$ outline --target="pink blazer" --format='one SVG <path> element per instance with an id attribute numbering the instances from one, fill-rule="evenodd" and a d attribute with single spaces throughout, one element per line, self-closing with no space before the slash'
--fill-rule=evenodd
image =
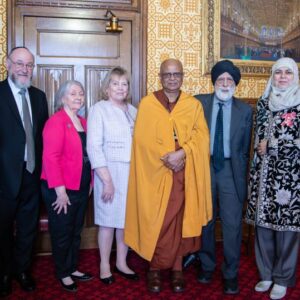
<path id="1" fill-rule="evenodd" d="M 80 137 L 70 118 L 63 108 L 49 118 L 45 125 L 43 132 L 43 146 L 42 169 L 41 178 L 46 180 L 48 183 L 48 187 L 51 188 L 64 185 L 67 189 L 74 190 L 79 190 L 82 172 L 82 164 L 83 160 L 82 145 Z M 86 131 L 86 119 L 79 117 L 84 130 Z"/>

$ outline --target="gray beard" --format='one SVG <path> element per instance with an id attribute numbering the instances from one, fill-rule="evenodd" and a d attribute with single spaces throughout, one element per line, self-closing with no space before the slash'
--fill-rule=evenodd
<path id="1" fill-rule="evenodd" d="M 218 99 L 222 101 L 226 101 L 230 100 L 233 96 L 235 92 L 235 86 L 231 87 L 228 91 L 229 92 L 224 93 L 220 88 L 217 88 L 215 89 L 215 93 Z"/>
<path id="2" fill-rule="evenodd" d="M 17 88 L 21 89 L 24 88 L 26 89 L 30 87 L 32 82 L 32 78 L 28 79 L 25 83 L 20 83 L 18 79 L 12 74 L 8 76 L 10 77 L 10 78 Z"/>

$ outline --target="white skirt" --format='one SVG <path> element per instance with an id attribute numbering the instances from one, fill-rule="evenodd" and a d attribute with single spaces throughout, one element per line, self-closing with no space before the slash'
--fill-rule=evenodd
<path id="1" fill-rule="evenodd" d="M 99 178 L 94 171 L 94 206 L 95 224 L 102 226 L 123 229 L 125 224 L 125 215 L 127 195 L 129 173 L 130 163 L 124 162 L 108 162 L 108 167 L 114 186 L 114 196 L 112 201 L 104 202 L 101 197 L 103 189 L 103 184 L 100 178 Z"/>

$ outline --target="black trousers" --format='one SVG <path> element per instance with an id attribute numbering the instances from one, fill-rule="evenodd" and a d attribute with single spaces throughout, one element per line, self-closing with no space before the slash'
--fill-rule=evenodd
<path id="1" fill-rule="evenodd" d="M 30 268 L 32 257 L 32 250 L 37 231 L 37 223 L 39 210 L 40 192 L 40 181 L 37 175 L 29 173 L 25 168 L 25 163 L 24 165 L 22 181 L 18 195 L 16 198 L 8 198 L 1 194 L 0 195 L 0 276 L 22 273 Z"/>
<path id="2" fill-rule="evenodd" d="M 82 184 L 79 191 L 66 190 L 71 203 L 68 207 L 67 214 L 64 214 L 63 210 L 59 215 L 53 208 L 52 203 L 56 201 L 57 196 L 54 189 L 49 189 L 46 181 L 42 181 L 42 193 L 48 213 L 49 225 L 52 247 L 52 252 L 55 264 L 56 276 L 60 279 L 68 276 L 75 271 L 76 271 L 77 267 L 79 253 L 81 238 L 81 233 L 83 226 L 85 213 L 87 205 L 89 189 L 89 180 L 83 187 Z"/>

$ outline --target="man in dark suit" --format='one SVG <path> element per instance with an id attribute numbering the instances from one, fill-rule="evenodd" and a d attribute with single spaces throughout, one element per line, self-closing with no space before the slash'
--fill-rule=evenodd
<path id="1" fill-rule="evenodd" d="M 34 67 L 34 58 L 31 52 L 25 47 L 16 47 L 9 53 L 6 63 L 8 78 L 0 83 L 0 203 L 0 296 L 8 296 L 11 292 L 11 283 L 12 275 L 19 282 L 23 290 L 30 291 L 35 290 L 35 283 L 29 272 L 33 245 L 37 227 L 40 193 L 40 179 L 42 148 L 42 132 L 45 122 L 48 117 L 48 110 L 46 97 L 44 93 L 31 85 L 32 76 Z"/>
<path id="2" fill-rule="evenodd" d="M 222 266 L 222 270 L 224 281 L 224 293 L 229 294 L 237 294 L 239 291 L 237 278 L 240 256 L 240 252 L 242 232 L 242 216 L 243 204 L 246 197 L 247 189 L 247 171 L 251 138 L 252 124 L 252 108 L 247 104 L 233 97 L 236 88 L 241 78 L 240 70 L 229 60 L 219 61 L 212 69 L 211 76 L 215 91 L 213 94 L 198 95 L 194 96 L 201 101 L 210 132 L 211 170 L 211 174 L 213 205 L 213 218 L 208 225 L 203 228 L 201 250 L 193 257 L 198 256 L 201 263 L 201 268 L 197 278 L 200 283 L 210 283 L 216 266 L 215 239 L 215 225 L 217 213 L 219 214 L 221 221 L 223 237 L 224 259 Z M 191 260 L 192 257 L 187 257 L 185 261 Z"/>

